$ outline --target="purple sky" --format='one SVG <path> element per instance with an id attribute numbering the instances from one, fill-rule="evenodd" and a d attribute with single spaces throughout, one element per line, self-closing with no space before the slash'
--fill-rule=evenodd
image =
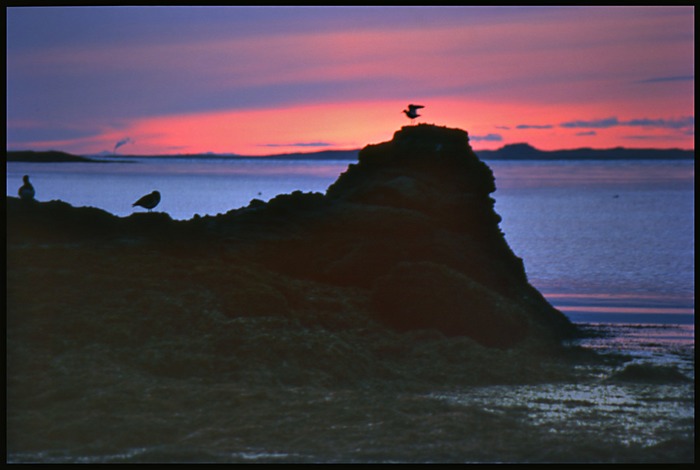
<path id="1" fill-rule="evenodd" d="M 422 121 L 469 130 L 474 148 L 494 148 L 517 142 L 529 142 L 542 149 L 584 147 L 694 147 L 694 8 L 676 7 L 60 7 L 7 8 L 7 149 L 57 149 L 82 154 L 118 149 L 124 153 L 225 152 L 256 154 L 317 148 L 354 148 L 385 139 L 408 121 L 400 112 L 409 101 L 424 104 Z"/>

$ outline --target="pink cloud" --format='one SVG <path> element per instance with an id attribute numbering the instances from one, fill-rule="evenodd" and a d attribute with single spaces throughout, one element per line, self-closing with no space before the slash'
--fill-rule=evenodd
<path id="1" fill-rule="evenodd" d="M 523 122 L 547 124 L 618 116 L 622 120 L 693 115 L 694 81 L 644 82 L 652 76 L 686 76 L 694 55 L 694 41 L 682 39 L 694 31 L 692 10 L 681 8 L 572 7 L 555 9 L 508 9 L 501 15 L 490 15 L 488 22 L 465 21 L 457 15 L 444 23 L 427 21 L 420 28 L 387 19 L 371 26 L 290 32 L 264 31 L 248 35 L 203 34 L 160 41 L 67 45 L 58 44 L 19 53 L 8 49 L 8 69 L 17 88 L 40 71 L 47 76 L 13 105 L 12 110 L 35 109 L 57 95 L 53 108 L 36 112 L 38 117 L 13 118 L 8 110 L 8 121 L 26 122 L 52 118 L 43 127 L 97 128 L 94 135 L 85 138 L 36 140 L 35 145 L 52 145 L 83 154 L 111 148 L 127 134 L 137 143 L 128 145 L 131 153 L 162 153 L 169 149 L 260 154 L 279 144 L 278 151 L 295 151 L 282 144 L 300 142 L 327 142 L 338 148 L 355 148 L 387 138 L 407 121 L 400 111 L 409 100 L 425 103 L 424 122 L 464 128 L 474 135 L 502 134 L 503 141 L 481 141 L 480 145 L 498 146 L 515 141 L 528 141 L 541 148 L 571 147 L 572 131 L 556 128 L 534 131 L 514 128 Z M 607 129 L 594 135 L 576 137 L 575 145 L 606 146 L 629 144 L 621 129 Z M 680 140 L 679 136 L 647 129 L 645 134 L 659 139 L 660 145 L 693 147 L 692 135 Z M 463 16 L 471 10 L 453 10 Z"/>

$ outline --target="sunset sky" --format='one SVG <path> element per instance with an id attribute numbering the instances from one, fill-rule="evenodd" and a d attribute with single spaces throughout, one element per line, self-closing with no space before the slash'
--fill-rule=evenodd
<path id="1" fill-rule="evenodd" d="M 523 141 L 543 150 L 586 147 L 694 148 L 694 8 L 686 7 L 267 7 L 87 7 L 7 8 L 7 150 L 61 150 L 81 155 L 108 151 L 122 154 L 229 153 L 252 155 L 332 149 L 354 149 L 391 139 L 394 132 L 410 122 L 401 111 L 409 102 L 425 105 L 418 121 L 468 130 L 474 149 L 492 149 Z"/>

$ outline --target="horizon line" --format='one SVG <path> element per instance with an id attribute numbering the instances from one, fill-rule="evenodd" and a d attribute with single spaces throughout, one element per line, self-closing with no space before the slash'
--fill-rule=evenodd
<path id="1" fill-rule="evenodd" d="M 329 148 L 322 150 L 274 153 L 257 155 L 242 154 L 233 152 L 214 152 L 210 151 L 198 152 L 174 153 L 130 154 L 123 154 L 112 152 L 105 150 L 95 153 L 84 153 L 78 154 L 56 149 L 41 150 L 25 149 L 6 149 L 6 153 L 17 152 L 33 152 L 37 153 L 46 152 L 59 152 L 71 155 L 84 157 L 105 156 L 126 157 L 151 157 L 184 156 L 208 156 L 242 158 L 261 158 L 291 155 L 313 155 L 326 152 L 360 152 L 364 147 L 351 149 L 343 148 Z M 539 152 L 548 153 L 584 150 L 598 151 L 621 150 L 631 150 L 644 151 L 648 150 L 659 151 L 687 151 L 694 152 L 695 148 L 667 147 L 627 147 L 623 146 L 607 147 L 593 147 L 585 146 L 581 147 L 563 148 L 552 150 L 543 150 L 532 145 L 526 142 L 518 142 L 507 144 L 495 149 L 479 149 L 472 147 L 473 152 L 497 152 L 508 147 L 519 146 L 526 146 Z"/>

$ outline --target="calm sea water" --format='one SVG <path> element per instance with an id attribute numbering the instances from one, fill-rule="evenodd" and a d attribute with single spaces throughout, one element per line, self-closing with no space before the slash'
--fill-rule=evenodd
<path id="1" fill-rule="evenodd" d="M 119 356 L 121 349 L 67 349 L 53 358 L 31 352 L 32 368 L 15 371 L 10 392 L 28 397 L 8 410 L 9 462 L 258 462 L 558 462 L 693 461 L 694 383 L 608 383 L 615 366 L 581 370 L 581 380 L 529 385 L 479 385 L 447 389 L 436 379 L 413 390 L 370 385 L 330 388 L 306 384 L 298 387 L 249 384 L 218 373 L 206 379 L 162 376 L 133 365 L 152 357 L 178 358 L 171 342 Z M 501 227 L 513 251 L 523 259 L 530 281 L 559 309 L 582 326 L 600 333 L 582 344 L 603 353 L 628 355 L 632 363 L 664 365 L 694 380 L 694 162 L 487 162 L 496 175 L 496 210 L 502 217 Z M 158 209 L 177 219 L 220 213 L 295 190 L 323 192 L 346 168 L 349 162 L 176 160 L 143 159 L 133 163 L 85 164 L 7 164 L 7 195 L 15 195 L 23 174 L 30 175 L 40 201 L 59 199 L 76 206 L 94 206 L 123 217 L 135 212 L 130 203 L 157 188 L 163 197 Z M 313 345 L 322 331 L 284 329 L 274 341 L 284 343 L 284 353 L 302 365 L 273 370 L 304 377 L 305 341 Z M 220 325 L 210 335 L 228 333 L 235 339 L 230 346 L 252 347 L 269 333 L 243 318 Z M 329 367 L 352 370 L 354 357 L 343 348 Z M 202 354 L 201 370 L 227 357 Z M 185 337 L 181 348 L 201 348 L 198 337 Z M 25 347 L 42 352 L 41 345 L 13 345 L 15 356 Z M 453 343 L 436 342 L 442 348 Z"/>

